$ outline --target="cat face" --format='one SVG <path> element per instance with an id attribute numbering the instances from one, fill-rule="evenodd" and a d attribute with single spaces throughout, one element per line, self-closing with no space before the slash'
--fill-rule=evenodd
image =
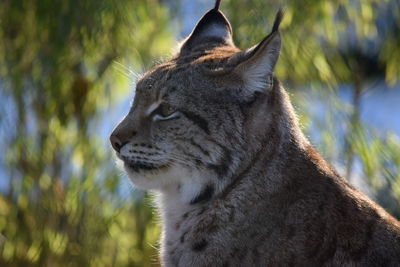
<path id="1" fill-rule="evenodd" d="M 145 75 L 137 84 L 135 97 L 130 112 L 114 131 L 113 135 L 120 139 L 111 138 L 118 157 L 124 161 L 125 168 L 133 182 L 138 186 L 147 189 L 156 189 L 175 182 L 176 176 L 181 176 L 183 171 L 185 176 L 203 176 L 207 173 L 212 176 L 223 177 L 229 172 L 230 165 L 234 164 L 235 152 L 242 149 L 243 141 L 242 124 L 243 120 L 241 110 L 236 98 L 226 92 L 230 89 L 220 85 L 221 90 L 216 90 L 220 81 L 218 76 L 206 75 L 208 61 L 199 60 L 196 64 L 190 61 L 183 63 L 175 59 L 155 68 Z M 229 56 L 233 53 L 229 51 L 225 54 Z"/>
<path id="2" fill-rule="evenodd" d="M 243 51 L 235 47 L 232 42 L 230 23 L 220 11 L 212 9 L 202 18 L 190 36 L 183 45 L 178 56 L 153 68 L 137 83 L 135 98 L 128 114 L 113 131 L 110 140 L 120 159 L 124 162 L 125 170 L 135 185 L 144 189 L 163 189 L 171 186 L 180 188 L 187 193 L 189 199 L 193 192 L 206 188 L 210 191 L 217 191 L 228 183 L 229 179 L 238 167 L 248 150 L 248 135 L 255 134 L 251 127 L 257 113 L 257 102 L 260 94 L 268 94 L 271 88 L 272 72 L 279 52 L 280 38 L 276 30 L 269 35 L 256 47 Z"/>

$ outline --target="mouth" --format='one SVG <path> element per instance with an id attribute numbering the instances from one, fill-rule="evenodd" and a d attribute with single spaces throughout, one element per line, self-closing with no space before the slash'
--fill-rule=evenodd
<path id="1" fill-rule="evenodd" d="M 140 162 L 124 162 L 124 166 L 130 170 L 135 172 L 146 171 L 152 171 L 165 169 L 169 167 L 168 165 L 156 165 L 152 163 Z"/>
<path id="2" fill-rule="evenodd" d="M 143 160 L 142 158 L 138 157 L 134 157 L 132 158 L 126 157 L 117 152 L 116 154 L 119 159 L 124 163 L 124 167 L 128 170 L 133 172 L 150 171 L 156 171 L 168 168 L 171 165 L 167 164 L 163 164 L 159 162 L 155 162 L 152 159 L 150 163 L 149 160 Z"/>

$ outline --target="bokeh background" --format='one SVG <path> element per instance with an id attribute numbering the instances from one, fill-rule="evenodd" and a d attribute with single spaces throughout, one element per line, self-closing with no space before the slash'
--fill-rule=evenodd
<path id="1" fill-rule="evenodd" d="M 111 130 L 128 110 L 134 93 L 135 81 L 145 69 L 174 53 L 178 41 L 189 33 L 201 15 L 213 6 L 213 0 L 196 1 L 150 0 L 0 0 L 0 266 L 159 266 L 157 252 L 160 229 L 156 212 L 152 207 L 151 196 L 134 189 L 117 165 L 108 140 Z M 250 47 L 262 39 L 271 29 L 273 17 L 280 6 L 287 12 L 282 24 L 283 48 L 276 74 L 290 93 L 305 132 L 312 142 L 331 163 L 354 184 L 399 218 L 400 209 L 400 3 L 396 0 L 342 0 L 332 1 L 310 0 L 306 1 L 224 0 L 221 7 L 233 25 L 235 43 L 242 48 Z"/>

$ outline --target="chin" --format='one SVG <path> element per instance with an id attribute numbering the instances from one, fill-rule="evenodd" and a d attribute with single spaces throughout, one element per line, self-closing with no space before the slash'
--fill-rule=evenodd
<path id="1" fill-rule="evenodd" d="M 182 168 L 174 165 L 172 166 L 164 166 L 160 168 L 152 169 L 147 169 L 132 167 L 125 163 L 124 168 L 133 185 L 139 189 L 146 190 L 160 190 L 174 184 L 179 184 L 178 180 L 182 173 Z"/>

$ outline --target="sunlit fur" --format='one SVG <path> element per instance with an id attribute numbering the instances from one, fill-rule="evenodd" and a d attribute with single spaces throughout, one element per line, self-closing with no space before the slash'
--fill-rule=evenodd
<path id="1" fill-rule="evenodd" d="M 282 14 L 278 13 L 272 32 L 256 47 L 243 51 L 232 45 L 229 24 L 217 10 L 212 10 L 199 21 L 198 27 L 186 41 L 177 56 L 151 69 L 137 82 L 135 98 L 130 112 L 112 133 L 125 143 L 117 155 L 124 162 L 126 171 L 136 187 L 155 192 L 163 224 L 161 243 L 161 262 L 166 266 L 367 266 L 372 261 L 379 265 L 389 258 L 393 266 L 400 265 L 400 224 L 372 201 L 349 185 L 315 150 L 301 132 L 288 96 L 273 72 L 280 50 L 281 41 L 278 29 Z M 164 118 L 161 114 L 154 114 L 161 103 L 166 103 L 175 110 L 174 116 Z M 216 21 L 223 24 L 208 35 L 207 30 L 214 29 Z"/>

